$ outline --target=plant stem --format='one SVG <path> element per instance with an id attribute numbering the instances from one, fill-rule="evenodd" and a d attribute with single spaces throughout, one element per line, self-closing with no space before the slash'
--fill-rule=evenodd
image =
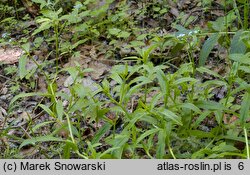
<path id="1" fill-rule="evenodd" d="M 168 146 L 170 153 L 175 160 L 176 158 L 174 154 L 172 149 L 168 143 Z"/>
<path id="2" fill-rule="evenodd" d="M 245 0 L 244 7 L 244 30 L 247 30 L 248 28 L 248 23 L 249 9 L 249 0 Z"/>
<path id="3" fill-rule="evenodd" d="M 250 159 L 249 145 L 248 140 L 247 131 L 245 127 L 244 128 L 244 132 L 246 145 L 247 157 L 247 159 Z"/>
<path id="4" fill-rule="evenodd" d="M 59 28 L 58 30 L 59 27 L 56 21 L 54 25 L 55 39 L 56 53 L 56 75 L 58 72 L 59 66 L 58 68 L 59 64 L 58 61 L 59 63 Z"/>

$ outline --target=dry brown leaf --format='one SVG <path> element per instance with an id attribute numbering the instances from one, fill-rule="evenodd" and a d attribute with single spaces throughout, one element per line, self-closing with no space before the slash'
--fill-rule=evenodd
<path id="1" fill-rule="evenodd" d="M 38 88 L 40 92 L 47 92 L 47 84 L 44 76 L 40 76 L 38 79 Z"/>
<path id="2" fill-rule="evenodd" d="M 97 60 L 97 55 L 95 46 L 93 46 L 90 51 L 89 53 L 91 58 L 95 60 L 96 58 Z"/>
<path id="3" fill-rule="evenodd" d="M 28 112 L 25 111 L 20 114 L 20 119 L 24 121 L 25 121 L 25 122 L 30 120 L 30 116 Z"/>
<path id="4" fill-rule="evenodd" d="M 231 124 L 238 120 L 239 118 L 238 117 L 233 115 L 234 116 L 229 116 L 229 114 L 224 114 L 223 120 L 225 124 Z"/>
<path id="5" fill-rule="evenodd" d="M 0 48 L 0 62 L 4 63 L 5 64 L 13 64 L 17 62 L 18 62 L 18 61 L 20 57 L 23 53 L 23 50 L 19 48 L 15 47 L 17 48 L 9 48 L 3 49 L 5 48 Z"/>
<path id="6" fill-rule="evenodd" d="M 64 68 L 77 66 L 76 65 L 75 63 L 77 62 L 80 66 L 81 65 L 82 68 L 87 68 L 88 66 L 88 64 L 91 60 L 91 58 L 84 55 L 79 56 L 81 57 L 73 57 L 69 58 L 69 59 L 68 63 L 64 64 Z"/>
<path id="7" fill-rule="evenodd" d="M 4 122 L 5 118 L 7 115 L 7 111 L 3 108 L 0 106 L 0 127 Z"/>
<path id="8" fill-rule="evenodd" d="M 83 86 L 87 88 L 89 88 L 93 91 L 95 91 L 99 88 L 98 87 L 94 81 L 89 77 L 85 77 L 87 78 L 83 78 L 82 83 Z"/>
<path id="9" fill-rule="evenodd" d="M 20 154 L 23 156 L 30 156 L 34 155 L 40 151 L 34 147 L 30 147 L 28 148 L 27 148 L 20 150 Z"/>
<path id="10" fill-rule="evenodd" d="M 89 68 L 95 69 L 94 70 L 94 71 L 90 73 L 92 78 L 95 80 L 101 79 L 99 78 L 106 72 L 110 70 L 110 69 L 107 65 L 100 63 L 96 61 L 92 61 L 94 62 L 89 63 Z"/>

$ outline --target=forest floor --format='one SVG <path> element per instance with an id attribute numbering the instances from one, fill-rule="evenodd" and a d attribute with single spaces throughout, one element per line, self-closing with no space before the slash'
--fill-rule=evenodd
<path id="1" fill-rule="evenodd" d="M 247 50 L 248 44 L 243 40 L 249 36 L 241 34 L 248 30 L 241 28 L 239 17 L 243 18 L 243 5 L 234 1 L 225 4 L 221 1 L 180 0 L 174 1 L 153 1 L 102 1 L 95 3 L 83 4 L 79 2 L 64 4 L 47 4 L 43 1 L 33 1 L 32 7 L 21 3 L 11 11 L 11 4 L 3 3 L 0 7 L 10 8 L 0 19 L 1 38 L 0 43 L 0 157 L 5 158 L 244 158 L 249 157 L 248 138 L 244 131 L 249 134 L 249 69 L 249 61 L 241 62 L 237 57 L 248 58 Z M 22 9 L 29 13 L 24 15 Z"/>

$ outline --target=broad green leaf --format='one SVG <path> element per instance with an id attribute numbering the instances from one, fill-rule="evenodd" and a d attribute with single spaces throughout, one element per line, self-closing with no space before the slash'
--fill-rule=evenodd
<path id="1" fill-rule="evenodd" d="M 240 115 L 240 121 L 242 126 L 244 125 L 246 121 L 249 117 L 249 113 L 250 101 L 250 96 L 249 92 L 246 92 L 243 97 L 243 100 L 241 104 Z"/>
<path id="2" fill-rule="evenodd" d="M 147 34 L 143 34 L 139 35 L 136 39 L 137 40 L 143 40 L 149 35 Z"/>
<path id="3" fill-rule="evenodd" d="M 239 70 L 240 70 L 246 73 L 250 73 L 250 66 L 239 66 Z"/>
<path id="4" fill-rule="evenodd" d="M 82 19 L 77 12 L 78 11 L 73 11 L 72 13 L 65 15 L 64 15 L 58 19 L 61 20 L 66 20 L 71 24 L 76 24 L 82 21 Z"/>
<path id="5" fill-rule="evenodd" d="M 79 95 L 80 98 L 84 98 L 87 94 L 87 91 L 90 89 L 87 87 L 85 87 L 81 84 L 77 83 L 73 85 L 73 90 L 75 91 L 75 95 L 76 93 L 78 97 Z"/>
<path id="6" fill-rule="evenodd" d="M 219 33 L 215 33 L 211 35 L 205 42 L 202 48 L 200 55 L 199 62 L 199 66 L 204 66 L 207 59 L 211 51 L 217 42 L 220 36 Z"/>
<path id="7" fill-rule="evenodd" d="M 118 84 L 122 84 L 123 82 L 122 78 L 120 76 L 117 72 L 115 72 L 111 74 L 110 78 L 111 78 L 117 82 Z"/>
<path id="8" fill-rule="evenodd" d="M 40 4 L 40 9 L 41 9 L 47 5 L 47 2 L 44 0 L 31 0 L 34 2 Z"/>
<path id="9" fill-rule="evenodd" d="M 78 14 L 80 16 L 78 17 L 84 18 L 82 17 L 86 17 L 90 15 L 91 10 L 86 10 Z"/>
<path id="10" fill-rule="evenodd" d="M 24 140 L 20 146 L 19 145 L 19 149 L 20 149 L 25 146 L 30 144 L 33 145 L 34 145 L 38 142 L 46 142 L 51 141 L 60 142 L 64 142 L 64 140 L 60 138 L 55 137 L 48 135 L 46 136 L 42 136 L 29 139 Z"/>
<path id="11" fill-rule="evenodd" d="M 236 54 L 234 53 L 244 54 L 246 51 L 246 47 L 244 43 L 241 39 L 240 37 L 242 36 L 242 32 L 244 31 L 240 30 L 238 31 L 237 31 L 233 38 L 231 42 L 230 50 L 230 54 Z"/>
<path id="12" fill-rule="evenodd" d="M 128 38 L 129 37 L 131 33 L 124 31 L 123 31 L 119 33 L 117 37 L 122 38 Z"/>
<path id="13" fill-rule="evenodd" d="M 33 43 L 36 49 L 38 49 L 41 45 L 44 40 L 43 37 L 36 37 Z"/>
<path id="14" fill-rule="evenodd" d="M 26 70 L 27 56 L 26 55 L 22 55 L 19 60 L 19 67 L 18 65 L 19 69 L 19 73 L 20 79 L 23 79 L 28 73 L 27 68 Z"/>
<path id="15" fill-rule="evenodd" d="M 225 16 L 217 18 L 217 20 L 215 21 L 208 22 L 208 26 L 210 27 L 211 26 L 215 31 L 219 31 L 218 32 L 227 30 L 227 29 L 231 24 L 237 17 L 235 14 L 235 11 L 231 11 L 231 13 L 230 11 L 226 17 L 223 17 Z"/>
<path id="16" fill-rule="evenodd" d="M 21 46 L 23 50 L 27 53 L 31 52 L 30 51 L 30 43 L 28 43 L 30 42 L 26 43 Z"/>
<path id="17" fill-rule="evenodd" d="M 52 27 L 51 21 L 49 20 L 47 21 L 42 23 L 39 27 L 40 28 L 38 28 L 35 30 L 34 31 L 32 34 L 32 36 L 33 36 L 41 32 L 50 28 L 51 27 Z"/>
<path id="18" fill-rule="evenodd" d="M 75 67 L 70 67 L 66 69 L 72 78 L 74 82 L 75 81 L 79 73 L 79 70 Z"/>
<path id="19" fill-rule="evenodd" d="M 182 75 L 188 73 L 192 73 L 193 71 L 192 64 L 190 63 L 183 63 L 180 67 L 176 73 L 179 75 Z"/>
<path id="20" fill-rule="evenodd" d="M 141 41 L 131 41 L 130 44 L 132 47 L 136 47 L 145 46 L 145 43 Z"/>
<path id="21" fill-rule="evenodd" d="M 42 10 L 41 12 L 43 15 L 44 16 L 48 18 L 53 20 L 57 20 L 58 19 L 58 15 L 62 12 L 62 8 L 61 8 L 57 11 L 48 10 L 46 9 L 47 10 Z"/>
<path id="22" fill-rule="evenodd" d="M 220 143 L 220 145 L 213 147 L 212 150 L 214 152 L 233 152 L 238 150 L 238 149 L 231 145 L 227 145 L 225 142 L 221 142 L 223 143 Z"/>
<path id="23" fill-rule="evenodd" d="M 167 78 L 163 71 L 160 69 L 158 71 L 157 69 L 156 76 L 157 78 L 162 92 L 165 94 L 167 90 L 167 88 L 169 85 Z"/>
<path id="24" fill-rule="evenodd" d="M 111 35 L 113 35 L 117 36 L 121 31 L 121 30 L 117 28 L 113 28 L 108 30 Z"/>
<path id="25" fill-rule="evenodd" d="M 89 25 L 86 23 L 81 23 L 83 24 L 76 25 L 73 29 L 74 31 L 79 32 L 84 32 L 88 31 Z M 87 38 L 85 39 L 90 39 L 88 38 Z"/>
<path id="26" fill-rule="evenodd" d="M 66 142 L 66 143 L 63 149 L 63 159 L 70 159 L 70 155 L 71 147 L 72 143 Z"/>
<path id="27" fill-rule="evenodd" d="M 249 53 L 247 54 L 231 54 L 230 53 L 229 58 L 235 61 L 243 64 L 247 64 L 250 65 L 250 57 L 249 59 L 250 55 Z"/>
<path id="28" fill-rule="evenodd" d="M 216 111 L 214 111 L 215 116 L 216 120 L 219 125 L 221 124 L 223 119 L 223 115 L 222 111 L 218 110 Z"/>
<path id="29" fill-rule="evenodd" d="M 105 93 L 109 94 L 110 90 L 110 85 L 108 81 L 106 80 L 108 79 L 104 79 L 102 82 L 102 88 Z"/>
<path id="30" fill-rule="evenodd" d="M 58 118 L 61 122 L 63 119 L 63 115 L 64 111 L 62 101 L 60 100 L 58 100 L 56 104 L 56 109 Z"/>
<path id="31" fill-rule="evenodd" d="M 177 24 L 178 25 L 174 25 L 173 28 L 177 29 L 179 31 L 175 33 L 176 36 L 183 35 L 181 34 L 186 35 L 191 31 L 182 26 Z"/>

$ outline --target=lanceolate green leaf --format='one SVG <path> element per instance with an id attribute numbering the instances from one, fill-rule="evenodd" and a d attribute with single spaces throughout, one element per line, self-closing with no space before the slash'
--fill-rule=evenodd
<path id="1" fill-rule="evenodd" d="M 112 125 L 108 123 L 106 123 L 103 127 L 99 129 L 95 135 L 95 136 L 92 141 L 91 143 L 93 144 L 98 143 L 102 136 L 108 131 L 109 131 Z"/>
<path id="2" fill-rule="evenodd" d="M 248 118 L 249 118 L 249 114 L 250 100 L 250 96 L 249 92 L 246 92 L 243 98 L 243 100 L 241 106 L 240 113 L 240 117 L 241 125 L 243 126 Z"/>
<path id="3" fill-rule="evenodd" d="M 61 100 L 57 100 L 59 101 L 56 103 L 56 109 L 58 118 L 61 122 L 63 119 L 63 115 L 64 109 L 63 108 L 63 104 Z"/>
<path id="4" fill-rule="evenodd" d="M 50 94 L 49 93 L 45 93 L 36 92 L 32 93 L 22 93 L 14 97 L 11 101 L 9 106 L 10 106 L 16 101 L 20 98 L 28 97 L 33 96 L 41 96 L 46 97 L 44 96 L 49 97 L 50 97 Z"/>
<path id="5" fill-rule="evenodd" d="M 159 128 L 154 128 L 156 129 L 151 129 L 147 131 L 141 135 L 140 136 L 137 140 L 136 143 L 137 144 L 140 142 L 146 137 L 150 135 L 154 134 L 160 130 Z"/>
<path id="6" fill-rule="evenodd" d="M 30 139 L 24 140 L 20 146 L 19 145 L 19 149 L 25 146 L 30 144 L 34 145 L 38 142 L 46 142 L 50 141 L 63 142 L 64 140 L 60 138 L 55 137 L 48 135 L 49 136 L 44 136 L 32 138 Z"/>
<path id="7" fill-rule="evenodd" d="M 120 135 L 118 135 L 114 136 L 116 137 L 111 139 L 113 140 L 110 141 L 110 144 L 112 144 L 112 147 L 117 147 L 115 148 L 119 147 L 119 149 L 116 149 L 112 151 L 112 155 L 116 158 L 121 159 L 123 150 L 124 148 L 124 146 L 128 141 L 130 137 L 130 134 L 128 133 Z"/>
<path id="8" fill-rule="evenodd" d="M 190 77 L 183 77 L 185 78 L 181 78 L 173 82 L 173 85 L 177 85 L 182 83 L 191 82 L 195 82 L 199 81 L 195 79 Z"/>
<path id="9" fill-rule="evenodd" d="M 215 76 L 213 77 L 221 78 L 223 77 L 216 72 L 208 69 L 209 68 L 204 67 L 200 67 L 196 69 L 196 70 L 201 73 L 205 73 Z"/>
<path id="10" fill-rule="evenodd" d="M 34 132 L 35 134 L 36 130 L 38 130 L 40 128 L 55 122 L 56 121 L 49 121 L 41 123 L 40 123 L 35 126 L 32 128 L 32 132 Z"/>
<path id="11" fill-rule="evenodd" d="M 26 68 L 27 58 L 27 56 L 26 55 L 22 55 L 19 60 L 19 73 L 20 79 L 22 79 L 26 76 L 28 72 Z"/>
<path id="12" fill-rule="evenodd" d="M 181 119 L 182 118 L 176 115 L 176 114 L 169 110 L 165 109 L 161 112 L 160 112 L 166 119 L 170 119 L 171 120 L 179 125 L 182 125 Z"/>
<path id="13" fill-rule="evenodd" d="M 49 109 L 50 108 L 42 104 L 37 105 L 40 107 L 52 117 L 56 118 L 56 115 Z"/>
<path id="14" fill-rule="evenodd" d="M 225 110 L 226 108 L 221 104 L 217 102 L 211 101 L 197 101 L 199 102 L 195 102 L 195 104 L 197 107 L 209 110 Z"/>
<path id="15" fill-rule="evenodd" d="M 196 119 L 194 123 L 193 121 L 192 127 L 196 129 L 200 124 L 211 112 L 212 111 L 205 111 L 200 115 L 199 115 L 197 119 Z"/>
<path id="16" fill-rule="evenodd" d="M 198 107 L 191 103 L 185 103 L 178 105 L 179 107 L 189 109 L 195 112 L 200 114 L 201 112 L 201 111 Z"/>
<path id="17" fill-rule="evenodd" d="M 199 65 L 200 66 L 206 65 L 205 64 L 205 63 L 210 53 L 214 46 L 217 42 L 220 36 L 219 33 L 215 33 L 211 35 L 205 42 L 203 46 L 200 54 Z"/>
<path id="18" fill-rule="evenodd" d="M 165 156 L 166 152 L 165 153 L 166 141 L 166 133 L 164 129 L 163 129 L 159 131 L 158 138 L 157 148 L 156 153 L 156 157 L 157 159 L 161 159 Z"/>

